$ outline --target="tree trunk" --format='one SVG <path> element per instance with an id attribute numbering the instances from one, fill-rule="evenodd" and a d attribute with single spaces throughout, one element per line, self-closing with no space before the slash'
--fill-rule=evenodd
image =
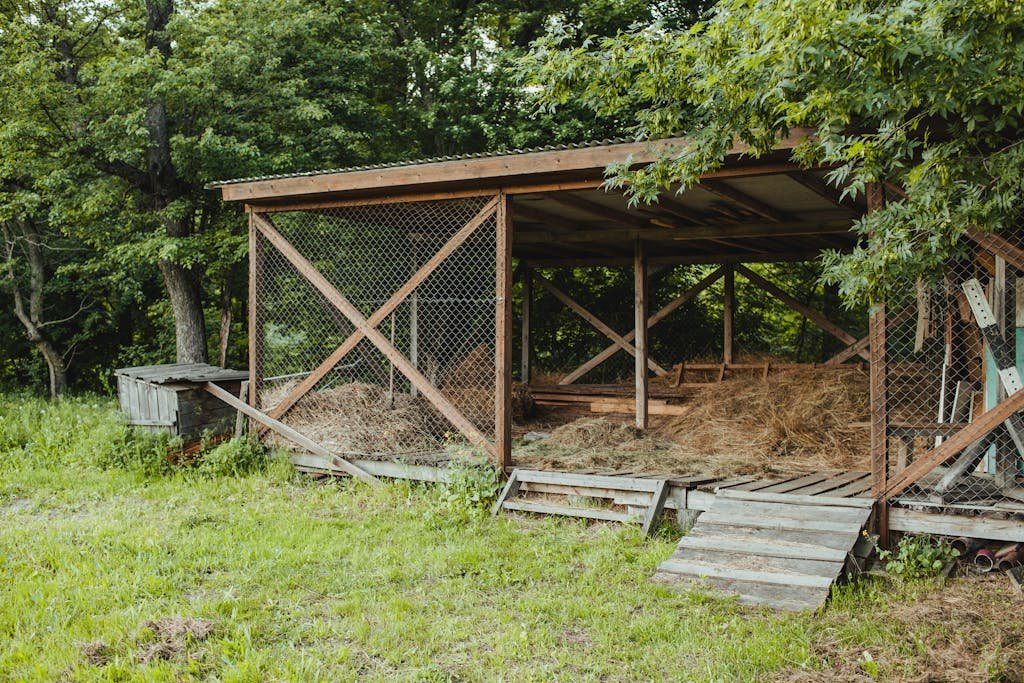
<path id="1" fill-rule="evenodd" d="M 175 320 L 176 346 L 176 362 L 181 363 L 208 363 L 205 323 L 205 317 L 202 305 L 201 284 L 196 274 L 193 270 L 167 260 L 160 260 L 159 265 L 169 296 Z"/>

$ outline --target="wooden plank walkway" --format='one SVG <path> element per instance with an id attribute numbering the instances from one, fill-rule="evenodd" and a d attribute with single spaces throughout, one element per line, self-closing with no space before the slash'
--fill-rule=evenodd
<path id="1" fill-rule="evenodd" d="M 864 498 L 800 495 L 774 491 L 746 491 L 735 488 L 718 490 L 711 508 L 702 514 L 689 534 L 681 539 L 675 553 L 658 567 L 655 580 L 673 584 L 695 584 L 738 597 L 741 603 L 790 610 L 816 609 L 825 603 L 832 585 L 843 572 L 847 556 L 853 549 L 870 514 L 872 501 Z"/>

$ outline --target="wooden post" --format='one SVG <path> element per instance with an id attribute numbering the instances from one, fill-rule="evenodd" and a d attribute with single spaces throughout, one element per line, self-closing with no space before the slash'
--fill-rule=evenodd
<path id="1" fill-rule="evenodd" d="M 248 334 L 249 366 L 248 399 L 250 406 L 259 409 L 263 383 L 264 341 L 264 321 L 262 301 L 262 292 L 260 271 L 262 267 L 265 241 L 257 231 L 254 222 L 255 218 L 251 207 L 247 207 L 249 211 L 249 305 Z M 258 434 L 253 423 L 250 434 Z"/>
<path id="2" fill-rule="evenodd" d="M 508 196 L 503 191 L 499 196 L 496 217 L 496 247 L 495 356 L 495 450 L 498 468 L 504 471 L 512 466 L 511 442 L 512 324 L 512 248 L 513 228 Z"/>
<path id="3" fill-rule="evenodd" d="M 533 284 L 532 269 L 529 264 L 524 262 L 522 269 L 523 284 L 522 291 L 521 345 L 521 369 L 520 378 L 522 383 L 530 384 L 531 347 L 531 326 L 532 290 Z"/>
<path id="4" fill-rule="evenodd" d="M 419 347 L 418 340 L 419 336 L 418 313 L 418 290 L 414 288 L 409 297 L 410 306 L 409 329 L 410 351 L 410 361 L 415 369 L 419 370 Z M 419 268 L 416 245 L 416 240 L 412 239 L 412 254 L 411 273 L 415 273 Z M 414 384 L 410 384 L 410 395 L 414 397 L 418 396 L 418 391 Z"/>
<path id="5" fill-rule="evenodd" d="M 634 262 L 634 284 L 635 296 L 634 301 L 635 323 L 635 380 L 636 384 L 635 401 L 636 428 L 640 430 L 646 430 L 648 426 L 648 335 L 647 320 L 648 316 L 647 275 L 647 263 L 645 246 L 642 240 L 637 239 L 635 243 Z"/>
<path id="6" fill-rule="evenodd" d="M 723 322 L 723 360 L 726 365 L 733 364 L 733 325 L 734 303 L 734 285 L 735 279 L 733 266 L 729 264 L 725 266 L 724 277 Z"/>
<path id="7" fill-rule="evenodd" d="M 887 391 L 886 368 L 886 306 L 880 303 L 872 311 L 869 322 L 870 352 L 869 384 L 870 388 L 870 431 L 872 471 L 872 492 L 876 502 L 876 519 L 881 547 L 888 547 L 888 497 L 884 494 L 888 486 Z M 869 213 L 883 209 L 885 202 L 884 186 L 878 182 L 867 185 L 867 209 Z"/>

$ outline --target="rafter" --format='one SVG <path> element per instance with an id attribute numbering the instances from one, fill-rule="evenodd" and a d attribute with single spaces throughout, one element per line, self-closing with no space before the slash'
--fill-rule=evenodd
<path id="1" fill-rule="evenodd" d="M 767 204 L 735 188 L 720 180 L 702 180 L 698 187 L 702 188 L 721 197 L 725 198 L 766 219 L 778 223 L 790 222 L 794 219 L 786 213 Z"/>

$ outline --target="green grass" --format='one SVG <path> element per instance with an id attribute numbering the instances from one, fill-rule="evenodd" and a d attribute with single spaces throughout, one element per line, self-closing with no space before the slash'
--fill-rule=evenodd
<path id="1" fill-rule="evenodd" d="M 276 460 L 240 476 L 225 476 L 201 467 L 169 473 L 154 461 L 156 446 L 125 431 L 108 402 L 95 399 L 69 400 L 56 405 L 7 396 L 0 421 L 0 680 L 353 680 L 748 680 L 803 669 L 825 672 L 840 664 L 829 651 L 848 659 L 870 649 L 885 673 L 926 670 L 929 653 L 919 643 L 943 623 L 927 625 L 912 636 L 882 608 L 893 596 L 874 583 L 842 589 L 825 615 L 793 615 L 741 609 L 730 601 L 654 585 L 648 580 L 656 565 L 671 553 L 676 539 L 667 534 L 645 541 L 635 527 L 587 524 L 562 519 L 465 517 L 447 513 L 436 488 L 396 482 L 377 490 L 352 482 L 315 483 Z M 155 635 L 145 622 L 171 616 L 212 620 L 213 634 L 200 641 L 184 639 L 181 651 L 166 659 L 142 660 Z M 925 584 L 904 584 L 894 598 L 903 601 L 931 588 Z M 84 652 L 98 643 L 105 645 L 102 661 L 90 663 Z"/>

